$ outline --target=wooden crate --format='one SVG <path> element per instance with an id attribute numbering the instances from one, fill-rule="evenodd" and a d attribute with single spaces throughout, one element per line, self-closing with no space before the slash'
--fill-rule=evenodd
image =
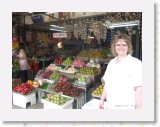
<path id="1" fill-rule="evenodd" d="M 21 78 L 16 78 L 18 79 L 12 79 L 12 90 L 14 88 L 19 84 L 21 84 Z"/>

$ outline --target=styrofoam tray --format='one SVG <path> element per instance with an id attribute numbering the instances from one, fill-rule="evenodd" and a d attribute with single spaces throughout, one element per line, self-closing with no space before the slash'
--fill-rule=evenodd
<path id="1" fill-rule="evenodd" d="M 82 106 L 82 109 L 99 109 L 99 105 L 100 101 L 99 99 L 92 99 L 92 100 L 88 102 Z M 108 102 L 104 102 L 104 109 L 106 109 L 107 103 Z"/>

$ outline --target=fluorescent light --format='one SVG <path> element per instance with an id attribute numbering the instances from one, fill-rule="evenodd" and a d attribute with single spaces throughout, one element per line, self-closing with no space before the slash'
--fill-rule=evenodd
<path id="1" fill-rule="evenodd" d="M 112 23 L 108 23 L 108 22 L 103 24 L 103 25 L 108 27 L 109 28 L 123 27 L 128 26 L 132 26 L 139 25 L 139 21 L 138 20 L 136 21 L 130 21 L 126 22 Z"/>
<path id="2" fill-rule="evenodd" d="M 62 29 L 58 29 L 50 28 L 50 30 L 63 32 L 67 32 L 66 31 Z"/>
<path id="3" fill-rule="evenodd" d="M 88 36 L 88 38 L 93 39 L 95 38 L 92 36 Z"/>
<path id="4" fill-rule="evenodd" d="M 112 24 L 108 27 L 110 28 L 123 27 L 128 26 L 132 26 L 139 25 L 137 23 L 133 23 L 131 24 Z"/>
<path id="5" fill-rule="evenodd" d="M 56 25 L 50 25 L 50 27 L 63 29 L 64 28 Z"/>

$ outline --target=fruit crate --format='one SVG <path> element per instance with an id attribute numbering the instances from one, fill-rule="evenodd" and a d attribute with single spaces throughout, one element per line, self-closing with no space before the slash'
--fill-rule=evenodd
<path id="1" fill-rule="evenodd" d="M 85 99 L 86 101 L 85 96 L 86 98 L 86 92 L 84 92 L 81 94 L 79 95 L 81 96 L 74 98 L 73 107 L 73 109 L 81 109 L 81 107 L 86 103 Z"/>
<path id="2" fill-rule="evenodd" d="M 44 106 L 44 109 L 72 109 L 73 107 L 74 98 L 72 97 L 67 96 L 65 95 L 61 95 L 61 96 L 66 98 L 69 99 L 67 102 L 62 105 L 59 105 L 52 102 L 46 100 L 42 98 L 42 102 Z"/>
<path id="3" fill-rule="evenodd" d="M 54 93 L 54 92 L 43 89 L 38 88 L 38 102 L 42 103 L 42 96 L 43 98 L 46 94 L 50 93 Z"/>

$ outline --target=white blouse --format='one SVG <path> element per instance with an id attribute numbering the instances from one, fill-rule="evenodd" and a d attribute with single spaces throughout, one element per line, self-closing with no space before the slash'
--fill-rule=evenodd
<path id="1" fill-rule="evenodd" d="M 105 81 L 106 94 L 107 106 L 108 109 L 135 109 L 135 92 L 134 87 L 137 86 L 141 86 L 142 84 L 142 62 L 136 58 L 135 58 L 130 55 L 128 55 L 125 59 L 118 63 L 116 63 L 116 61 L 117 57 L 111 60 L 108 65 L 105 73 L 102 79 Z"/>

